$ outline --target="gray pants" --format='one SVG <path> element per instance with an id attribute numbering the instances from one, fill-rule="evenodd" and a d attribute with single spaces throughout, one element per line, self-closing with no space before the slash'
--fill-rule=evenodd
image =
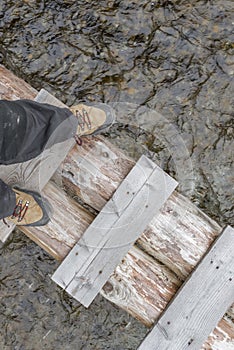
<path id="1" fill-rule="evenodd" d="M 36 157 L 43 151 L 45 147 L 51 146 L 56 143 L 62 142 L 75 136 L 78 124 L 76 117 L 71 113 L 69 109 L 56 107 L 47 104 L 43 104 L 28 100 L 24 100 L 10 101 L 0 100 L 0 164 L 8 165 L 26 161 Z M 0 219 L 4 218 L 12 214 L 16 204 L 15 195 L 12 189 L 0 179 Z M 58 127 L 62 124 L 62 128 Z"/>

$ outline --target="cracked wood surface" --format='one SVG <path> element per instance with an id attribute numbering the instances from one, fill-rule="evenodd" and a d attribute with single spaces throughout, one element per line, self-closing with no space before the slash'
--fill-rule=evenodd
<path id="1" fill-rule="evenodd" d="M 83 305 L 88 308 L 113 272 L 141 234 L 150 221 L 159 211 L 162 206 L 174 190 L 178 183 L 147 157 L 143 155 L 129 173 L 120 185 L 117 190 L 98 215 L 53 275 L 52 279 Z"/>
<path id="2" fill-rule="evenodd" d="M 152 230 L 152 221 L 136 245 L 150 251 L 152 257 L 135 246 L 131 250 L 122 261 L 101 292 L 102 295 L 124 309 L 150 327 L 160 315 L 183 281 L 221 231 L 221 227 L 205 215 L 190 202 L 175 191 L 164 206 L 158 217 L 159 221 L 155 222 Z M 134 162 L 113 146 L 101 138 L 92 138 L 85 141 L 83 147 L 72 149 L 56 174 L 54 178 L 61 185 L 65 187 L 71 195 L 81 197 L 84 201 L 98 210 L 101 209 L 133 166 Z M 54 185 L 50 182 L 45 188 L 45 195 L 54 201 L 56 209 L 51 223 L 45 227 L 30 229 L 21 229 L 31 238 L 53 256 L 62 261 L 77 240 L 92 221 L 94 217 L 91 213 L 86 211 Z M 1 99 L 34 98 L 37 91 L 0 65 L 1 84 L 0 89 L 0 95 Z M 206 350 L 217 350 L 234 344 L 234 327 L 231 319 L 234 315 L 232 307 L 226 315 L 219 323 L 202 348 Z M 77 215 L 69 230 L 59 209 L 60 202 L 66 200 L 66 207 L 73 219 Z M 192 224 L 189 230 L 189 221 L 186 215 L 187 211 L 193 214 Z M 171 220 L 173 216 L 176 221 L 176 232 Z M 186 204 L 185 208 L 180 206 Z M 87 172 L 91 172 L 90 177 Z M 154 228 L 157 223 L 158 227 Z"/>
<path id="3" fill-rule="evenodd" d="M 168 307 L 138 348 L 140 350 L 184 350 L 188 349 L 195 350 L 199 350 L 226 310 L 232 304 L 234 296 L 234 254 L 233 250 L 234 242 L 234 230 L 229 225 L 221 234 L 201 261 L 183 285 Z"/>

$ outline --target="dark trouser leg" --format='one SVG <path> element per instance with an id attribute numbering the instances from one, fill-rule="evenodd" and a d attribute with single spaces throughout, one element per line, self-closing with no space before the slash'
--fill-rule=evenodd
<path id="1" fill-rule="evenodd" d="M 14 191 L 6 184 L 0 179 L 0 219 L 2 219 L 9 216 L 13 213 L 16 203 L 16 197 Z"/>
<path id="2" fill-rule="evenodd" d="M 78 123 L 78 119 L 71 113 L 69 109 L 56 107 L 48 104 L 41 104 L 34 101 L 26 100 L 8 101 L 4 100 L 0 100 L 0 164 L 6 165 L 24 162 L 38 156 L 45 148 L 49 148 L 53 145 L 72 138 L 76 133 Z"/>

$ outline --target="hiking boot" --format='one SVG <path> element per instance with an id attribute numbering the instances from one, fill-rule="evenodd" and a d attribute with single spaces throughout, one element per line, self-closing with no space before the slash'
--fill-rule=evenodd
<path id="1" fill-rule="evenodd" d="M 94 135 L 98 134 L 107 128 L 111 126 L 115 119 L 114 110 L 106 104 L 99 103 L 94 105 L 88 105 L 80 104 L 70 107 L 71 112 L 77 117 L 78 121 L 77 135 L 78 137 L 90 135 Z"/>
<path id="2" fill-rule="evenodd" d="M 25 190 L 20 190 L 16 188 L 11 188 L 15 192 L 16 198 L 16 205 L 12 214 L 12 215 L 4 219 L 4 222 L 8 220 L 19 226 L 40 226 L 45 225 L 50 221 L 48 214 L 51 211 L 50 208 L 49 202 L 38 193 L 36 192 Z"/>

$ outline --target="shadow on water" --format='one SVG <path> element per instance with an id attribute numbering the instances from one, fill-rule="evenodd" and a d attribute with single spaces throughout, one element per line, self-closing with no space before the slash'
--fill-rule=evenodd
<path id="1" fill-rule="evenodd" d="M 108 134 L 109 139 L 136 159 L 143 153 L 147 154 L 173 176 L 178 177 L 175 158 L 182 165 L 185 179 L 191 178 L 185 162 L 190 159 L 193 171 L 193 191 L 189 182 L 181 181 L 179 190 L 222 225 L 233 224 L 233 137 L 234 133 L 233 104 L 234 44 L 233 23 L 234 1 L 193 1 L 192 5 L 185 1 L 124 1 L 120 0 L 100 1 L 88 1 L 56 0 L 52 1 L 26 0 L 20 2 L 4 0 L 0 4 L 0 62 L 39 90 L 42 86 L 69 105 L 81 100 L 144 106 L 159 113 L 181 139 L 188 154 L 186 159 L 180 153 L 180 148 L 170 150 L 162 135 L 165 127 L 156 117 L 145 121 L 145 125 L 134 127 L 129 115 L 119 112 L 118 124 L 114 126 Z M 83 349 L 109 349 L 116 350 L 135 349 L 147 331 L 141 324 L 100 297 L 94 303 L 88 311 L 60 291 L 49 279 L 58 264 L 16 230 L 8 243 L 1 248 L 0 294 L 1 298 L 1 323 L 0 337 L 1 349 Z"/>

